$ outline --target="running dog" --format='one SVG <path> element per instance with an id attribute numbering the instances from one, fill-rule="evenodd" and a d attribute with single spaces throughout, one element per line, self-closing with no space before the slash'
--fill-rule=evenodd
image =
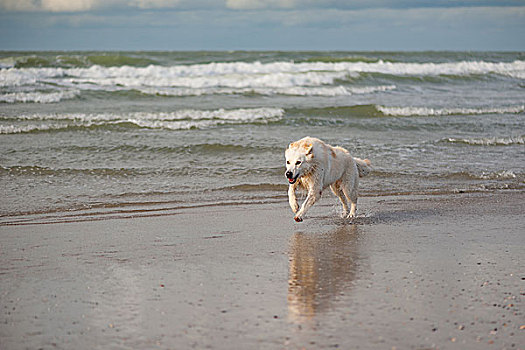
<path id="1" fill-rule="evenodd" d="M 286 171 L 285 175 L 289 183 L 288 195 L 291 208 L 295 215 L 294 219 L 297 223 L 302 221 L 308 209 L 321 197 L 322 191 L 329 186 L 333 192 L 340 200 L 343 206 L 343 218 L 354 218 L 356 214 L 359 178 L 367 175 L 371 170 L 370 161 L 352 157 L 347 150 L 341 147 L 333 147 L 316 138 L 306 137 L 295 142 L 291 143 L 285 152 L 286 164 Z M 298 187 L 304 188 L 307 192 L 307 198 L 299 208 L 295 192 Z M 347 200 L 351 203 L 349 212 Z"/>

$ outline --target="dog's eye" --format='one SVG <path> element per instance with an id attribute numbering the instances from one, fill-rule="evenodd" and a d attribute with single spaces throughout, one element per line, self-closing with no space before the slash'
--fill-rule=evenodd
<path id="1" fill-rule="evenodd" d="M 298 161 L 297 160 L 296 165 L 300 165 L 301 163 L 301 161 Z"/>
<path id="2" fill-rule="evenodd" d="M 290 162 L 288 161 L 286 161 L 286 164 L 290 164 Z"/>

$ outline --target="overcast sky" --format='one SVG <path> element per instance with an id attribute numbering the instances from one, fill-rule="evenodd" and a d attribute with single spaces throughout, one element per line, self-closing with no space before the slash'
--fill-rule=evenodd
<path id="1" fill-rule="evenodd" d="M 0 50 L 239 50 L 494 50 L 525 51 L 525 0 L 345 0 L 0 0 Z"/>

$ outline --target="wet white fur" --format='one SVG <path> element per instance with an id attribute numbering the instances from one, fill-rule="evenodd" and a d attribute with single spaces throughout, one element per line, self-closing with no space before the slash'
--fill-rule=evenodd
<path id="1" fill-rule="evenodd" d="M 367 175 L 370 171 L 370 162 L 366 159 L 353 158 L 348 151 L 341 147 L 333 147 L 316 138 L 306 137 L 298 141 L 291 143 L 285 153 L 287 163 L 286 171 L 292 173 L 296 183 L 290 183 L 288 192 L 289 203 L 295 215 L 294 219 L 298 222 L 302 221 L 307 211 L 320 197 L 323 190 L 329 187 L 342 203 L 343 207 L 343 217 L 351 218 L 355 217 L 357 207 L 358 187 L 359 177 Z M 307 190 L 307 198 L 299 208 L 295 192 L 299 185 Z M 351 203 L 349 212 L 347 200 Z"/>

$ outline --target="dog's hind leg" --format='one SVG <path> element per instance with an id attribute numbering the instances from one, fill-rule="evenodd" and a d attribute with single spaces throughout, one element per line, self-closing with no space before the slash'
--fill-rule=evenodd
<path id="1" fill-rule="evenodd" d="M 347 175 L 341 186 L 344 193 L 347 198 L 350 202 L 350 211 L 346 218 L 353 218 L 356 216 L 357 206 L 357 201 L 358 193 L 357 195 L 358 182 L 358 178 L 354 172 L 353 176 Z"/>
<path id="2" fill-rule="evenodd" d="M 341 187 L 341 183 L 337 182 L 330 186 L 330 187 L 333 193 L 338 197 L 341 202 L 343 206 L 343 211 L 342 216 L 343 218 L 347 216 L 348 212 L 348 204 L 344 193 Z"/>

